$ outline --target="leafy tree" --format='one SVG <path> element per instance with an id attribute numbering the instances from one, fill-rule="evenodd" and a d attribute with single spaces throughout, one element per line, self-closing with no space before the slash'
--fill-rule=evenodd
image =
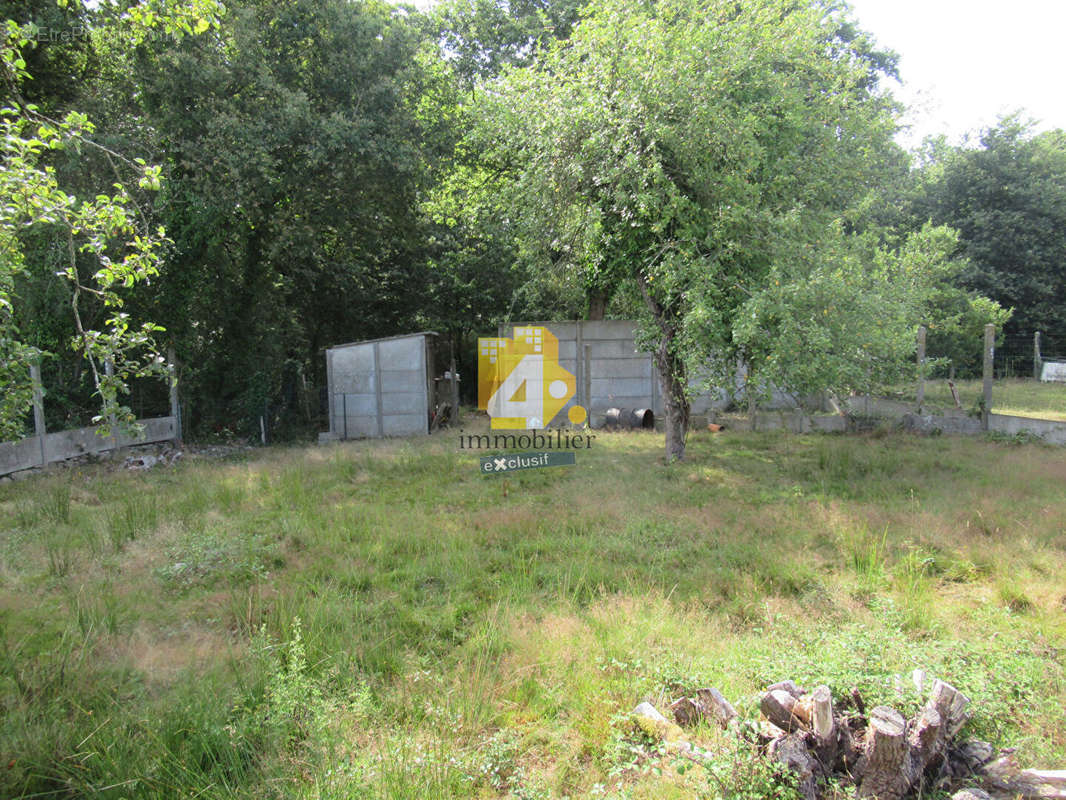
<path id="1" fill-rule="evenodd" d="M 194 404 L 189 421 L 199 428 L 259 429 L 257 420 L 268 404 L 283 416 L 318 402 L 304 391 L 322 368 L 321 349 L 339 342 L 391 333 L 414 325 L 425 296 L 426 241 L 417 202 L 432 158 L 424 140 L 434 132 L 417 107 L 429 81 L 423 56 L 429 34 L 422 18 L 382 2 L 349 3 L 338 0 L 251 0 L 231 4 L 219 32 L 191 40 L 147 42 L 138 50 L 134 72 L 144 115 L 165 158 L 161 215 L 175 244 L 161 275 L 151 313 L 166 321 L 188 366 L 182 380 Z"/>
<path id="2" fill-rule="evenodd" d="M 16 283 L 28 270 L 25 251 L 27 237 L 42 234 L 56 243 L 63 256 L 59 274 L 69 286 L 73 347 L 88 361 L 105 433 L 111 420 L 133 422 L 134 413 L 120 402 L 131 376 L 149 374 L 163 370 L 163 360 L 151 352 L 151 334 L 160 328 L 150 323 L 132 326 L 120 291 L 156 275 L 164 231 L 149 226 L 121 180 L 109 188 L 114 194 L 97 193 L 90 199 L 69 193 L 62 188 L 48 156 L 67 147 L 94 147 L 136 169 L 141 188 L 158 189 L 159 170 L 141 160 L 131 161 L 92 140 L 93 126 L 84 114 L 72 111 L 55 120 L 22 92 L 31 78 L 25 53 L 35 44 L 40 27 L 32 20 L 7 19 L 0 44 L 0 77 L 4 106 L 0 111 L 0 271 L 0 350 L 4 391 L 0 404 L 0 437 L 18 437 L 32 392 L 28 372 L 29 363 L 45 354 L 27 344 L 18 322 Z M 207 0 L 196 0 L 196 6 L 180 6 L 163 13 L 153 5 L 131 6 L 126 12 L 139 28 L 159 26 L 175 36 L 209 25 L 217 8 Z M 93 303 L 103 310 L 102 330 L 86 325 L 85 306 Z M 39 59 L 47 75 L 67 71 L 70 61 Z M 65 24 L 85 16 L 80 7 L 61 17 Z"/>
<path id="3" fill-rule="evenodd" d="M 526 247 L 567 254 L 555 264 L 584 273 L 591 285 L 633 284 L 642 296 L 645 338 L 663 381 L 667 459 L 682 458 L 688 415 L 688 362 L 713 363 L 722 377 L 754 342 L 741 336 L 740 316 L 773 279 L 801 288 L 815 269 L 826 269 L 819 251 L 832 222 L 870 188 L 898 151 L 892 143 L 895 103 L 879 87 L 879 78 L 893 69 L 893 56 L 878 52 L 836 4 L 819 2 L 684 0 L 638 4 L 602 0 L 592 3 L 567 42 L 555 44 L 530 67 L 513 70 L 478 96 L 483 121 L 470 140 L 484 155 L 479 182 L 497 176 L 490 188 L 519 227 Z M 863 293 L 863 269 L 853 268 L 833 276 L 840 300 Z M 911 331 L 918 320 L 901 313 Z M 765 311 L 774 295 L 763 293 Z M 863 317 L 865 327 L 881 323 Z"/>
<path id="4" fill-rule="evenodd" d="M 528 65 L 550 41 L 566 39 L 577 22 L 583 0 L 452 0 L 439 6 L 436 12 L 444 53 L 468 88 L 483 79 L 494 77 L 507 65 Z"/>
<path id="5" fill-rule="evenodd" d="M 1066 331 L 1066 132 L 1056 130 L 1033 136 L 1032 125 L 1013 115 L 981 134 L 979 147 L 949 147 L 942 141 L 928 143 L 920 175 L 920 184 L 909 208 L 917 225 L 926 220 L 954 227 L 960 234 L 960 253 L 970 263 L 960 276 L 960 286 L 987 296 L 1014 311 L 1005 327 L 1008 334 L 1030 337 L 1035 329 L 1050 333 Z"/>
<path id="6" fill-rule="evenodd" d="M 749 360 L 750 374 L 756 386 L 786 387 L 795 393 L 812 394 L 824 390 L 841 396 L 854 389 L 871 389 L 892 384 L 910 373 L 917 323 L 924 323 L 935 337 L 928 340 L 934 345 L 959 341 L 989 321 L 1000 321 L 1009 314 L 987 298 L 973 297 L 953 285 L 966 263 L 953 257 L 958 248 L 958 234 L 950 228 L 928 225 L 904 238 L 900 246 L 883 243 L 874 231 L 848 236 L 837 222 L 813 249 L 779 259 L 770 270 L 768 281 L 739 309 L 733 328 L 734 338 Z M 943 356 L 945 349 L 932 349 L 928 351 Z"/>

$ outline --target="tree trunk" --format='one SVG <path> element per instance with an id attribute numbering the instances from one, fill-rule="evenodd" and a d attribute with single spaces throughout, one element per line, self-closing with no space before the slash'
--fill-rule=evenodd
<path id="1" fill-rule="evenodd" d="M 677 344 L 680 322 L 675 311 L 666 307 L 655 298 L 647 281 L 643 276 L 638 276 L 638 282 L 644 299 L 659 332 L 658 342 L 653 352 L 653 358 L 659 374 L 665 419 L 666 463 L 682 460 L 685 452 L 685 442 L 689 420 L 690 408 L 687 392 L 687 376 L 684 362 L 677 352 Z"/>
<path id="2" fill-rule="evenodd" d="M 588 300 L 589 304 L 588 311 L 588 320 L 603 320 L 605 315 L 606 307 L 609 299 L 608 292 L 604 290 L 590 289 L 588 292 Z"/>
<path id="3" fill-rule="evenodd" d="M 681 460 L 684 458 L 690 407 L 686 392 L 685 370 L 683 363 L 669 352 L 672 343 L 665 340 L 655 350 L 655 363 L 659 372 L 665 416 L 666 459 L 668 463 Z"/>

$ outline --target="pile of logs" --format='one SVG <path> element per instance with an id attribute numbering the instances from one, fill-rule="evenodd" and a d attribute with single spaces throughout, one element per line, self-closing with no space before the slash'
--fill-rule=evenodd
<path id="1" fill-rule="evenodd" d="M 704 720 L 757 740 L 768 756 L 795 773 L 800 794 L 807 800 L 821 800 L 830 782 L 856 788 L 859 797 L 892 800 L 928 795 L 934 791 L 955 791 L 954 800 L 982 800 L 986 798 L 1066 798 L 1066 771 L 1022 770 L 1009 751 L 998 752 L 985 741 L 958 741 L 957 736 L 969 718 L 969 698 L 948 683 L 935 680 L 925 706 L 909 720 L 891 706 L 877 706 L 868 711 L 857 689 L 834 703 L 829 687 L 820 686 L 808 692 L 788 680 L 770 686 L 760 695 L 761 718 L 755 726 L 742 724 L 733 706 L 716 689 L 707 688 L 672 702 L 670 709 L 679 728 L 685 728 Z M 700 752 L 703 761 L 714 757 L 687 746 L 686 752 Z"/>

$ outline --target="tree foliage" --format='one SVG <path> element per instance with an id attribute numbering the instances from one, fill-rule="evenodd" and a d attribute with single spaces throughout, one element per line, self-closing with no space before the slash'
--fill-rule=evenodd
<path id="1" fill-rule="evenodd" d="M 1037 329 L 1055 335 L 1066 330 L 1066 132 L 1059 130 L 1033 135 L 1031 125 L 1014 115 L 982 133 L 978 147 L 949 147 L 942 141 L 928 143 L 918 188 L 909 207 L 916 225 L 926 220 L 952 226 L 960 233 L 960 252 L 970 263 L 960 276 L 961 285 L 1014 310 L 1007 332 L 1029 336 Z"/>
<path id="2" fill-rule="evenodd" d="M 850 244 L 835 221 L 868 192 L 898 153 L 892 141 L 896 104 L 879 86 L 879 78 L 893 69 L 894 56 L 878 51 L 835 4 L 761 1 L 741 3 L 692 0 L 638 4 L 601 0 L 591 4 L 567 43 L 557 43 L 533 66 L 512 70 L 480 95 L 483 122 L 471 144 L 485 155 L 478 180 L 495 176 L 491 191 L 518 226 L 526 248 L 553 255 L 543 261 L 583 274 L 587 287 L 635 284 L 643 298 L 646 338 L 664 382 L 668 458 L 682 457 L 688 410 L 686 363 L 713 364 L 721 381 L 742 356 L 783 364 L 787 336 L 767 347 L 767 335 L 793 332 L 773 307 L 787 308 L 794 319 L 805 307 L 840 308 L 814 317 L 824 337 L 858 336 L 860 328 L 885 325 L 882 351 L 865 358 L 899 365 L 904 336 L 912 340 L 921 298 L 940 267 L 930 267 L 905 279 L 912 263 L 906 250 L 890 267 L 886 257 Z M 873 281 L 887 302 L 905 301 L 887 318 L 852 313 L 851 300 L 868 296 Z M 818 380 L 842 387 L 858 374 L 842 355 L 819 361 Z M 814 361 L 822 355 L 816 347 L 807 356 Z"/>
<path id="3" fill-rule="evenodd" d="M 0 437 L 11 438 L 19 435 L 31 392 L 29 364 L 46 354 L 27 343 L 18 323 L 16 285 L 28 269 L 25 251 L 26 239 L 43 229 L 62 254 L 58 275 L 66 280 L 72 323 L 71 347 L 88 361 L 105 433 L 112 421 L 133 422 L 134 413 L 120 402 L 130 377 L 162 371 L 163 361 L 152 350 L 151 334 L 160 328 L 149 322 L 134 326 L 124 310 L 122 291 L 158 273 L 159 249 L 166 237 L 162 228 L 153 228 L 136 206 L 114 161 L 119 160 L 136 171 L 141 189 L 159 189 L 159 170 L 140 159 L 133 162 L 92 140 L 93 125 L 84 114 L 73 110 L 55 120 L 23 95 L 23 86 L 31 79 L 25 54 L 35 43 L 40 28 L 35 22 L 7 19 L 0 44 L 0 75 L 5 103 L 0 112 L 0 300 L 0 349 L 4 394 L 0 406 Z M 66 148 L 94 147 L 104 151 L 114 167 L 116 181 L 104 192 L 79 197 L 62 189 L 48 155 Z M 196 10 L 181 7 L 164 13 L 133 5 L 128 11 L 141 26 L 161 25 L 174 34 L 211 24 Z M 100 330 L 86 324 L 84 305 L 92 302 L 104 311 Z"/>

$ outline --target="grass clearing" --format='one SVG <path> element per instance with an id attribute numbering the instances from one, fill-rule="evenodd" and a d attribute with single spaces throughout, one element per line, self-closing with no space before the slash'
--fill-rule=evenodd
<path id="1" fill-rule="evenodd" d="M 645 433 L 600 434 L 574 467 L 483 478 L 452 432 L 425 439 L 270 449 L 229 460 L 185 463 L 140 474 L 66 473 L 0 486 L 0 738 L 1 796 L 371 798 L 717 797 L 731 786 L 754 786 L 768 796 L 775 780 L 708 729 L 696 735 L 724 755 L 717 773 L 678 772 L 628 723 L 627 714 L 642 699 L 660 703 L 702 685 L 715 685 L 751 714 L 759 687 L 784 676 L 905 706 L 919 701 L 894 675 L 921 668 L 949 679 L 974 699 L 973 734 L 1018 749 L 1022 763 L 1048 767 L 1066 763 L 1066 504 L 1066 450 L 957 438 L 809 436 L 693 433 L 686 464 L 661 466 L 661 436 Z"/>
<path id="2" fill-rule="evenodd" d="M 1045 383 L 1033 379 L 1005 378 L 994 381 L 992 409 L 993 413 L 1062 421 L 1066 421 L 1066 384 L 1049 382 Z M 925 405 L 930 411 L 941 412 L 953 409 L 955 405 L 946 379 L 933 379 L 925 383 Z M 963 410 L 979 413 L 983 392 L 983 382 L 979 380 L 959 380 L 955 382 Z M 895 399 L 910 402 L 916 401 L 916 386 L 906 385 L 890 395 Z"/>

